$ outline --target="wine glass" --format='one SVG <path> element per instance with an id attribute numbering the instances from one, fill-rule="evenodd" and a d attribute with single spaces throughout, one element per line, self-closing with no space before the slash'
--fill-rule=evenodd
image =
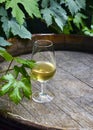
<path id="1" fill-rule="evenodd" d="M 56 71 L 56 64 L 55 55 L 54 51 L 53 42 L 48 40 L 38 40 L 34 42 L 32 50 L 32 60 L 36 61 L 35 62 L 35 66 L 34 66 L 31 71 L 31 75 L 32 79 L 33 79 L 40 82 L 41 86 L 41 90 L 39 93 L 38 91 L 32 94 L 32 98 L 35 102 L 42 103 L 49 102 L 53 99 L 54 95 L 50 92 L 48 91 L 47 93 L 45 89 L 46 87 L 46 82 L 51 79 L 54 75 Z"/>

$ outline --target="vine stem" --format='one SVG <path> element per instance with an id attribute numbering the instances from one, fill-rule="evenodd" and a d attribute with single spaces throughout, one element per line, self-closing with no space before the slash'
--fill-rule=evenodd
<path id="1" fill-rule="evenodd" d="M 10 63 L 7 70 L 6 70 L 5 74 L 7 74 L 10 69 L 11 66 L 13 62 L 14 58 L 13 58 Z"/>
<path id="2" fill-rule="evenodd" d="M 0 75 L 2 73 L 5 73 L 7 70 L 8 69 L 0 71 Z M 13 70 L 13 68 L 12 68 L 7 71 L 9 71 Z"/>

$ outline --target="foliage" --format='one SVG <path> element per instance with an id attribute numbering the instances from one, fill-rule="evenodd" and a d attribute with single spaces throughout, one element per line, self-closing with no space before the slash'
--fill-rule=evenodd
<path id="1" fill-rule="evenodd" d="M 41 5 L 41 12 L 43 20 L 45 21 L 48 27 L 51 27 L 55 29 L 53 30 L 57 33 L 74 34 L 72 33 L 76 34 L 80 34 L 92 36 L 93 34 L 92 28 L 91 27 L 93 24 L 93 1 L 91 0 L 49 0 L 45 1 L 47 0 L 42 0 Z M 90 24 L 89 22 L 90 20 Z"/>
<path id="2" fill-rule="evenodd" d="M 0 57 L 1 55 L 4 59 L 5 58 L 6 61 L 8 61 L 12 60 L 13 57 L 7 52 L 4 48 L 0 47 Z"/>
<path id="3" fill-rule="evenodd" d="M 84 26 L 84 22 L 83 20 L 87 18 L 82 12 L 82 10 L 85 10 L 86 6 L 86 0 L 58 0 L 60 1 L 54 0 L 47 0 L 47 2 L 44 1 L 46 0 L 42 0 L 42 5 L 41 3 L 42 7 L 41 12 L 43 16 L 43 20 L 44 18 L 47 24 L 47 26 L 48 26 L 52 25 L 58 33 L 71 33 L 71 31 L 74 31 L 74 27 L 75 26 L 77 27 L 75 28 L 81 29 L 82 26 L 82 29 L 85 25 Z M 73 26 L 71 25 L 75 25 Z"/>
<path id="4" fill-rule="evenodd" d="M 8 73 L 9 69 L 8 67 L 7 73 L 3 75 L 0 79 L 1 83 L 0 84 L 2 84 L 0 87 L 0 96 L 2 96 L 6 94 L 8 94 L 8 95 L 11 100 L 12 101 L 17 104 L 24 98 L 22 97 L 25 97 L 29 99 L 30 99 L 32 93 L 31 84 L 31 78 L 26 69 L 27 68 L 29 68 L 31 72 L 31 68 L 34 66 L 35 62 L 30 60 L 27 60 L 16 57 L 12 57 L 12 55 L 9 59 L 8 56 L 4 54 L 3 57 L 8 60 L 12 61 L 15 60 L 16 62 L 21 64 L 21 66 L 14 65 L 12 72 L 13 73 L 9 72 Z M 3 84 L 2 83 L 3 81 Z"/>
<path id="5" fill-rule="evenodd" d="M 81 34 L 86 34 L 91 36 L 90 32 L 92 33 L 91 28 L 93 20 L 92 21 L 93 11 L 93 2 L 91 2 L 92 0 L 50 0 L 26 0 L 28 1 L 22 0 L 14 0 L 16 1 L 10 0 L 0 0 L 0 22 L 1 26 L 0 27 L 0 31 L 2 32 L 0 35 L 0 42 L 1 44 L 1 39 L 2 37 L 6 39 L 7 39 L 14 36 L 18 36 L 22 38 L 32 39 L 31 38 L 31 31 L 28 31 L 27 28 L 27 23 L 26 19 L 32 18 L 30 19 L 32 19 L 36 18 L 41 19 L 41 23 L 43 21 L 46 23 L 47 27 L 53 29 L 51 30 L 57 33 L 64 33 L 68 34 L 72 33 Z M 91 14 L 87 11 L 90 10 L 91 10 Z M 90 21 L 91 18 L 91 22 L 92 23 L 90 23 L 86 21 Z M 87 32 L 89 32 L 90 33 L 86 33 L 86 29 L 87 27 Z M 89 15 L 91 15 L 91 17 L 90 19 Z M 4 40 L 4 44 L 6 43 Z"/>
<path id="6" fill-rule="evenodd" d="M 11 8 L 12 10 L 12 16 L 15 17 L 19 24 L 23 24 L 24 22 L 24 20 L 25 16 L 23 12 L 18 5 L 18 4 L 22 4 L 26 11 L 29 15 L 30 16 L 33 18 L 33 15 L 39 18 L 40 18 L 40 13 L 38 7 L 37 1 L 35 0 L 26 0 L 28 1 L 22 0 L 14 0 L 16 1 L 10 0 L 11 1 L 7 0 L 6 1 L 6 6 L 5 4 L 6 8 L 7 9 Z"/>
<path id="7" fill-rule="evenodd" d="M 40 18 L 41 17 L 40 12 L 38 5 L 37 0 L 26 0 L 28 1 L 22 0 L 0 0 L 0 25 L 1 23 L 0 27 L 0 31 L 2 32 L 0 35 L 0 43 L 1 45 L 1 41 L 3 37 L 3 43 L 7 45 L 5 39 L 7 39 L 14 36 L 18 36 L 22 38 L 32 39 L 31 38 L 31 31 L 30 33 L 27 29 L 26 22 L 25 18 L 26 20 L 26 13 L 32 18 L 34 18 L 34 16 L 38 18 Z M 8 45 L 10 44 L 7 41 Z"/>
<path id="8" fill-rule="evenodd" d="M 64 26 L 67 20 L 67 16 L 66 11 L 62 8 L 60 4 L 53 0 L 49 1 L 51 0 L 48 0 L 47 4 L 45 6 L 45 1 L 42 1 L 42 8 L 45 8 L 41 10 L 41 12 L 43 15 L 43 20 L 44 18 L 48 26 L 52 24 L 54 20 L 55 22 L 60 29 L 63 30 L 63 26 Z M 50 7 L 48 7 L 48 6 L 50 2 Z"/>
<path id="9" fill-rule="evenodd" d="M 83 30 L 86 35 L 93 36 L 93 26 L 92 24 L 90 29 L 87 27 L 86 26 Z"/>
<path id="10" fill-rule="evenodd" d="M 85 15 L 86 13 L 87 16 L 87 22 L 86 20 L 87 27 L 86 25 L 83 29 L 84 34 L 86 35 L 93 36 L 93 1 L 91 0 L 86 0 L 86 6 L 87 4 L 86 9 Z"/>

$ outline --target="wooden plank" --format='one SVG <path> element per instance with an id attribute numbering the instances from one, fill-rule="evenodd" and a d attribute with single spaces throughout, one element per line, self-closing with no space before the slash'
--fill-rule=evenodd
<path id="1" fill-rule="evenodd" d="M 85 87 L 85 84 L 79 81 L 78 81 L 78 79 L 76 79 L 76 82 L 74 77 L 72 78 L 73 80 L 71 80 L 71 78 L 70 77 L 73 77 L 69 74 L 69 77 L 70 79 L 68 79 L 68 81 L 67 80 L 65 81 L 68 84 L 70 83 L 69 80 L 73 81 L 73 82 L 71 82 L 71 83 L 74 83 L 75 82 L 76 83 L 77 82 L 78 84 L 76 84 L 76 86 L 74 86 L 75 84 L 74 85 L 73 84 L 70 84 L 73 85 L 71 88 L 70 87 L 67 87 L 66 91 L 65 91 L 65 94 L 67 92 L 67 94 L 68 94 L 68 92 L 70 92 L 70 94 L 72 94 L 73 96 L 71 97 L 69 96 L 69 98 L 71 98 L 71 100 L 72 100 L 73 97 L 75 98 L 81 97 L 81 96 L 84 96 L 80 94 L 83 94 L 83 93 L 86 94 L 86 93 L 82 92 L 82 91 L 84 88 L 81 87 Z M 81 118 L 82 119 L 82 123 L 81 123 L 81 121 L 77 123 L 80 123 L 81 126 L 85 126 L 86 128 L 89 128 L 88 124 L 86 124 L 87 121 L 89 123 L 89 121 L 92 127 L 92 123 L 93 123 L 93 121 L 91 119 L 89 120 L 89 119 L 87 119 L 86 120 L 84 119 L 85 118 L 85 116 L 80 116 L 84 118 Z M 80 110 L 82 108 L 82 111 L 84 111 L 82 107 L 78 108 L 78 110 L 76 108 L 77 108 L 78 104 L 77 102 L 76 103 L 74 102 L 73 103 L 71 101 L 69 101 L 70 102 L 70 104 L 74 104 L 75 103 L 76 107 L 74 109 L 76 109 L 77 113 L 76 112 L 73 115 L 75 115 L 77 114 L 80 115 L 81 110 Z M 59 73 L 59 75 L 56 76 L 58 77 L 57 79 L 58 81 L 57 83 L 56 86 L 59 86 L 60 83 L 58 82 L 61 81 L 61 79 L 59 79 L 60 75 L 62 75 L 62 72 Z M 69 105 L 66 104 L 66 103 L 64 104 L 64 106 L 67 106 L 66 110 L 67 110 L 67 108 L 69 108 Z M 89 90 L 89 87 L 86 84 L 87 90 Z M 79 94 L 79 95 L 77 95 L 75 94 L 76 90 L 78 93 L 77 94 Z M 79 85 L 80 87 L 78 88 L 76 87 L 77 85 Z M 54 93 L 57 93 L 58 94 L 58 92 L 54 91 Z M 71 115 L 68 116 L 71 116 L 72 115 L 72 112 L 70 112 L 71 113 Z M 71 107 L 71 109 L 73 111 L 73 109 L 72 109 L 73 107 Z M 85 113 L 87 113 L 87 111 L 85 110 Z M 67 79 L 67 76 L 64 78 Z M 67 91 L 67 90 L 71 90 L 71 92 L 70 91 Z M 77 119 L 74 119 L 77 122 Z M 60 52 L 62 56 L 62 52 Z M 62 69 L 62 65 L 61 68 L 59 70 Z M 85 68 L 85 66 L 81 67 L 82 68 L 84 67 Z M 64 74 L 68 72 L 64 72 Z M 60 88 L 62 92 L 62 88 Z M 68 101 L 66 98 L 65 101 L 66 102 L 66 100 Z M 92 114 L 91 112 L 89 115 Z M 55 86 L 54 84 L 52 86 Z M 54 101 L 54 102 L 57 102 L 57 101 Z M 58 104 L 61 104 L 61 103 L 58 103 Z M 62 60 L 60 60 L 62 62 Z M 75 87 L 77 88 L 75 89 Z M 60 97 L 62 97 L 62 95 Z M 68 95 L 66 95 L 68 97 Z M 64 125 L 63 127 L 65 127 Z M 74 106 L 74 105 L 71 105 Z M 59 121 L 56 121 L 59 122 Z M 62 123 L 65 124 L 65 123 Z M 77 64 L 77 62 L 76 63 Z M 55 83 L 55 81 L 54 82 Z M 90 90 L 91 91 L 91 89 Z M 73 90 L 75 90 L 73 91 Z M 71 93 L 71 92 L 73 92 Z M 57 99 L 58 100 L 58 98 Z M 59 123 L 59 124 L 61 124 Z M 58 59 L 58 58 L 57 58 Z M 59 60 L 58 60 L 59 61 Z M 60 62 L 59 62 L 60 63 Z M 68 63 L 67 64 L 68 64 Z M 81 63 L 82 64 L 82 63 Z M 60 66 L 59 66 L 60 67 Z M 65 66 L 66 67 L 66 66 Z M 87 66 L 86 66 L 87 67 Z M 67 67 L 68 68 L 68 67 Z M 82 69 L 81 69 L 82 70 Z M 72 71 L 73 72 L 73 71 Z M 61 74 L 60 73 L 61 73 Z M 66 84 L 65 84 L 66 85 Z M 64 87 L 65 88 L 65 87 Z M 72 88 L 73 87 L 73 88 Z M 81 89 L 82 88 L 82 89 Z M 53 91 L 53 90 L 52 91 Z M 76 96 L 75 95 L 76 95 Z M 63 96 L 64 97 L 64 96 Z M 64 99 L 64 98 L 63 98 Z M 70 111 L 70 110 L 69 110 Z M 74 110 L 75 111 L 75 110 Z M 79 117 L 78 117 L 79 118 Z M 63 121 L 64 122 L 64 121 Z M 48 123 L 49 124 L 49 123 Z M 83 124 L 83 125 L 82 124 Z M 86 125 L 85 124 L 86 124 Z"/>
<path id="2" fill-rule="evenodd" d="M 54 86 L 55 84 L 56 88 L 54 89 L 56 89 L 54 93 L 56 94 L 55 97 L 56 97 L 54 101 L 56 104 L 56 105 L 60 107 L 60 109 L 61 109 L 70 116 L 72 117 L 72 119 L 79 123 L 81 125 L 81 129 L 83 126 L 85 129 L 89 129 L 91 125 L 91 128 L 93 128 L 93 119 L 92 110 L 90 113 L 89 109 L 86 109 L 87 105 L 83 103 L 81 106 L 79 101 L 78 103 L 78 99 L 82 98 L 81 101 L 81 103 L 84 99 L 85 100 L 87 104 L 87 102 L 85 98 L 85 95 L 88 91 L 89 93 L 89 87 L 85 84 L 81 82 L 77 79 L 70 75 L 66 74 L 67 73 L 62 71 L 58 72 L 62 74 L 58 74 L 60 75 L 59 81 L 57 78 L 56 82 L 53 82 L 55 83 L 51 85 Z M 90 104 L 89 108 L 92 108 Z M 92 90 L 92 93 L 93 91 L 91 88 L 90 91 Z M 77 99 L 77 101 L 75 100 L 73 99 Z M 59 77 L 58 75 L 57 77 Z"/>
<path id="3" fill-rule="evenodd" d="M 71 130 L 73 129 L 77 130 L 82 129 L 92 130 L 93 128 L 93 90 L 92 83 L 93 69 L 91 64 L 91 60 L 93 56 L 93 54 L 89 54 L 80 52 L 62 51 L 56 51 L 57 67 L 57 71 L 53 79 L 48 82 L 47 85 L 47 90 L 53 92 L 55 96 L 53 101 L 49 103 L 44 104 L 40 104 L 36 103 L 31 99 L 30 100 L 24 99 L 23 100 L 20 105 L 15 105 L 12 103 L 6 98 L 0 98 L 1 103 L 0 108 L 6 110 L 6 115 L 17 122 L 24 124 L 31 127 L 33 123 L 34 127 L 35 125 L 39 128 L 46 129 L 61 129 L 65 130 L 67 129 Z M 33 92 L 36 90 L 40 90 L 40 87 L 38 82 L 33 81 L 32 83 L 33 87 Z M 21 57 L 30 59 L 31 55 L 32 54 L 28 54 L 26 55 L 22 55 Z M 1 69 L 3 64 L 6 64 L 2 62 L 1 67 Z M 89 80 L 89 78 L 91 80 L 91 84 Z M 87 76 L 86 74 L 87 71 Z"/>
<path id="4" fill-rule="evenodd" d="M 80 125 L 76 122 L 69 116 L 61 110 L 58 106 L 51 102 L 52 103 L 42 104 L 35 103 L 31 101 L 27 102 L 26 100 L 26 102 L 22 102 L 23 104 L 23 106 L 27 107 L 28 110 L 32 113 L 34 113 L 34 117 L 39 120 L 36 122 L 36 120 L 34 120 L 35 123 L 40 124 L 43 126 L 47 127 L 51 127 L 63 129 L 66 128 L 64 129 L 69 128 L 74 128 L 74 127 L 78 128 L 79 126 Z M 26 115 L 25 118 L 27 118 Z"/>

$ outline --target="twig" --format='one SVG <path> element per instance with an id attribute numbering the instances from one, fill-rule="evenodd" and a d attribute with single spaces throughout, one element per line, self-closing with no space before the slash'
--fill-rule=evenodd
<path id="1" fill-rule="evenodd" d="M 6 70 L 5 74 L 7 74 L 10 69 L 11 66 L 14 59 L 15 58 L 13 58 L 10 63 L 7 70 Z"/>

